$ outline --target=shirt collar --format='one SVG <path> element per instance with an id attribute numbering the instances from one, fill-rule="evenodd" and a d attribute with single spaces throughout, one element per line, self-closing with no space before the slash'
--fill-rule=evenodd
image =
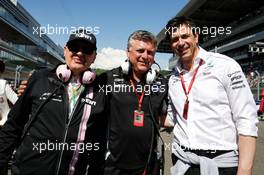
<path id="1" fill-rule="evenodd" d="M 68 82 L 68 87 L 73 88 L 71 87 L 75 88 L 79 88 L 81 85 L 81 83 L 79 77 L 72 76 L 69 83 Z"/>
<path id="2" fill-rule="evenodd" d="M 199 46 L 199 50 L 197 55 L 194 61 L 194 67 L 197 67 L 198 66 L 201 59 L 202 59 L 205 64 L 208 59 L 208 52 Z M 183 68 L 182 67 L 181 62 L 180 64 L 179 57 L 176 62 L 176 69 L 175 69 L 178 74 L 183 73 L 189 72 Z"/>

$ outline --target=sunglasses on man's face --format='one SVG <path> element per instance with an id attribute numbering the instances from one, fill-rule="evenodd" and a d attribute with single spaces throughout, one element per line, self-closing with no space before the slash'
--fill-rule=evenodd
<path id="1" fill-rule="evenodd" d="M 80 51 L 84 54 L 89 55 L 93 54 L 94 50 L 93 48 L 81 45 L 81 44 L 74 43 L 71 43 L 67 44 L 68 49 L 72 52 L 75 53 L 76 53 Z"/>

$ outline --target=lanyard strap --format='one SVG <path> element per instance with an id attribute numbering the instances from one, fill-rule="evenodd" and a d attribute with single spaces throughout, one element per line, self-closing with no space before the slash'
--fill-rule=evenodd
<path id="1" fill-rule="evenodd" d="M 184 81 L 183 75 L 181 73 L 180 76 L 181 82 L 184 92 L 186 96 L 186 100 L 184 105 L 183 116 L 186 120 L 187 118 L 189 103 L 188 96 L 190 92 L 191 89 L 196 77 L 198 71 L 203 62 L 203 60 L 201 59 L 198 66 L 195 71 L 190 83 L 188 90 L 189 91 L 186 91 L 186 87 Z"/>
<path id="2" fill-rule="evenodd" d="M 138 110 L 140 113 L 141 109 L 144 96 L 145 92 L 144 94 L 144 90 L 142 93 L 140 97 L 139 96 L 137 92 L 134 84 L 132 80 L 130 78 L 130 82 L 136 95 L 136 96 L 138 103 Z"/>
<path id="3" fill-rule="evenodd" d="M 69 163 L 69 168 L 68 175 L 73 175 L 75 172 L 75 166 L 78 160 L 80 151 L 80 145 L 85 143 L 84 142 L 86 133 L 87 125 L 88 120 L 91 114 L 92 106 L 88 104 L 85 104 L 84 107 L 83 113 L 79 127 L 78 135 L 77 140 L 75 144 L 76 144 L 76 149 L 74 150 L 72 158 L 70 164 Z M 86 94 L 86 98 L 93 99 L 94 94 L 93 89 L 93 87 L 89 87 L 88 94 Z"/>
<path id="4" fill-rule="evenodd" d="M 202 62 L 204 61 L 200 60 L 199 64 L 195 71 L 189 86 L 188 91 L 187 93 L 186 88 L 184 81 L 184 79 L 182 74 L 180 74 L 181 82 L 183 89 L 185 93 L 186 97 L 188 97 L 188 93 L 189 94 L 191 89 L 196 77 L 196 75 L 199 69 L 202 64 Z"/>

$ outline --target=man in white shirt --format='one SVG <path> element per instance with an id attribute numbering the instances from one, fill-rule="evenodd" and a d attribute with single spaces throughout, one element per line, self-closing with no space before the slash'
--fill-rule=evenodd
<path id="1" fill-rule="evenodd" d="M 2 79 L 0 79 L 0 129 L 3 126 L 7 119 L 8 112 L 10 111 L 10 110 L 8 103 L 8 99 L 13 105 L 17 100 L 18 99 L 17 95 L 9 85 L 6 80 Z M 1 59 L 0 61 L 0 73 L 3 73 L 5 69 L 5 64 Z"/>
<path id="2" fill-rule="evenodd" d="M 169 80 L 169 101 L 168 112 L 165 122 L 165 126 L 173 126 L 174 139 L 172 145 L 174 164 L 171 170 L 173 175 L 187 174 L 189 175 L 198 174 L 205 175 L 218 174 L 223 175 L 244 174 L 251 175 L 255 155 L 257 131 L 257 113 L 255 103 L 251 92 L 245 77 L 238 63 L 233 59 L 221 54 L 208 52 L 198 46 L 198 34 L 195 30 L 195 25 L 191 20 L 184 17 L 176 17 L 168 22 L 166 27 L 167 31 L 167 36 L 170 40 L 172 49 L 179 57 L 175 70 Z"/>

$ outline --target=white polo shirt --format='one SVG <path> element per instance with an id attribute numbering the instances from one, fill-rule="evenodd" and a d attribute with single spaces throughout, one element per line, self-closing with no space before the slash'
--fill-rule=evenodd
<path id="1" fill-rule="evenodd" d="M 247 81 L 238 63 L 234 60 L 224 55 L 208 52 L 201 48 L 199 48 L 198 56 L 195 59 L 194 68 L 189 72 L 181 68 L 179 61 L 176 65 L 176 70 L 169 80 L 169 102 L 167 118 L 169 122 L 174 125 L 174 139 L 173 141 L 185 147 L 192 148 L 192 149 L 233 150 L 238 148 L 237 144 L 238 134 L 253 136 L 257 136 L 257 112 L 255 103 Z M 186 98 L 179 75 L 182 72 L 187 90 L 195 70 L 199 64 L 201 58 L 203 62 L 199 69 L 192 87 L 188 96 L 189 98 L 189 107 L 187 121 L 183 117 L 183 109 Z"/>

